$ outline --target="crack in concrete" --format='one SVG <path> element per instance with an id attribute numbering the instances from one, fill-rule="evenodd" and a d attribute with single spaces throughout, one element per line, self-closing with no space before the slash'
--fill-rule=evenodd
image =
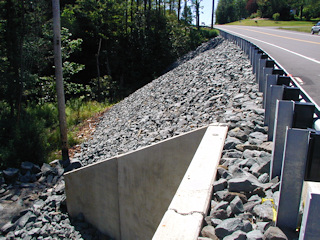
<path id="1" fill-rule="evenodd" d="M 204 219 L 205 215 L 203 212 L 197 211 L 192 211 L 188 213 L 182 213 L 178 212 L 178 210 L 171 208 L 167 209 L 170 210 L 171 210 L 180 215 L 185 216 L 191 215 L 195 213 L 201 214 Z"/>

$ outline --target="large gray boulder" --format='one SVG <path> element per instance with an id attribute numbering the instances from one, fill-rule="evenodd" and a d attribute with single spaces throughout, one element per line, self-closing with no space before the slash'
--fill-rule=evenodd
<path id="1" fill-rule="evenodd" d="M 264 240 L 265 238 L 263 234 L 260 230 L 254 230 L 247 233 L 247 240 Z"/>
<path id="2" fill-rule="evenodd" d="M 240 177 L 238 178 L 234 178 L 229 180 L 228 183 L 228 190 L 231 192 L 250 192 L 260 186 L 260 184 L 255 180 L 250 177 Z"/>
<path id="3" fill-rule="evenodd" d="M 269 227 L 264 234 L 266 240 L 288 240 L 287 236 L 283 233 L 281 229 L 277 227 Z"/>
<path id="4" fill-rule="evenodd" d="M 243 221 L 239 218 L 230 218 L 225 220 L 215 228 L 215 230 L 216 236 L 220 238 L 221 239 L 233 233 L 238 230 L 243 230 L 244 226 Z"/>
<path id="5" fill-rule="evenodd" d="M 225 237 L 225 238 L 222 239 L 224 240 L 246 240 L 247 238 L 246 233 L 240 230 L 238 230 L 236 231 L 230 235 Z"/>

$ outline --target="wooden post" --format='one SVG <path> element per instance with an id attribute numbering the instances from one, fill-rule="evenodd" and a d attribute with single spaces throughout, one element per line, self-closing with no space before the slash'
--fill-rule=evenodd
<path id="1" fill-rule="evenodd" d="M 58 106 L 59 120 L 61 138 L 62 146 L 62 160 L 69 162 L 68 145 L 67 129 L 65 109 L 65 100 L 63 83 L 62 62 L 61 49 L 60 26 L 60 7 L 59 0 L 52 0 L 53 16 L 53 23 L 54 37 L 53 41 L 54 49 L 54 62 L 55 66 L 56 86 Z"/>

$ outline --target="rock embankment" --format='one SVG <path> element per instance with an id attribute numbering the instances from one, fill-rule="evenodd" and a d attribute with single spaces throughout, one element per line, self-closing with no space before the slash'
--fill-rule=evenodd
<path id="1" fill-rule="evenodd" d="M 267 177 L 261 169 L 261 175 L 256 175 L 250 170 L 262 168 L 269 160 L 270 154 L 263 152 L 256 152 L 255 148 L 261 150 L 261 145 L 265 139 L 265 130 L 262 122 L 261 95 L 257 90 L 250 63 L 239 47 L 218 37 L 201 46 L 197 51 L 186 56 L 175 68 L 134 93 L 113 107 L 104 115 L 91 140 L 82 144 L 82 151 L 76 154 L 73 160 L 73 167 L 86 165 L 169 138 L 184 132 L 216 122 L 229 122 L 230 130 L 215 189 L 215 196 L 212 206 L 212 214 L 218 215 L 218 210 L 235 221 L 242 222 L 245 226 L 250 227 L 241 217 L 240 221 L 234 211 L 240 211 L 238 214 L 249 215 L 241 212 L 241 202 L 245 209 L 258 206 L 250 203 L 260 202 L 259 193 L 269 191 L 266 187 Z M 0 214 L 2 219 L 0 223 L 2 239 L 99 239 L 100 233 L 87 224 L 81 215 L 76 219 L 70 219 L 66 211 L 63 174 L 66 169 L 56 160 L 49 165 L 37 166 L 30 166 L 29 170 L 24 168 L 2 172 L 0 178 Z M 240 193 L 233 194 L 239 186 L 250 189 L 252 196 Z M 219 217 L 207 219 L 210 225 L 215 226 L 219 221 Z M 269 187 L 274 197 L 276 184 Z M 253 229 L 258 229 L 258 223 L 250 223 Z M 226 234 L 220 225 L 222 234 L 216 233 L 221 237 Z M 232 234 L 228 226 L 227 231 Z M 248 158 L 243 157 L 248 154 Z M 229 226 L 229 222 L 224 224 Z"/>

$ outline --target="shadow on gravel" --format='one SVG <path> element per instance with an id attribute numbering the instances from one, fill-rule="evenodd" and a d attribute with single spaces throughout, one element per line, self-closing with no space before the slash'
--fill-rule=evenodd
<path id="1" fill-rule="evenodd" d="M 221 44 L 224 40 L 222 37 L 219 36 L 212 39 L 207 42 L 202 44 L 195 50 L 188 53 L 179 59 L 168 68 L 166 70 L 164 73 L 166 73 L 170 71 L 184 63 L 194 58 L 207 51 L 215 48 Z"/>
<path id="2" fill-rule="evenodd" d="M 114 240 L 111 238 L 103 234 L 97 229 L 93 227 L 90 223 L 86 222 L 84 216 L 81 214 L 78 215 L 78 216 L 74 218 L 70 218 L 71 222 L 71 223 L 74 227 L 80 234 L 82 239 L 87 240 Z"/>

